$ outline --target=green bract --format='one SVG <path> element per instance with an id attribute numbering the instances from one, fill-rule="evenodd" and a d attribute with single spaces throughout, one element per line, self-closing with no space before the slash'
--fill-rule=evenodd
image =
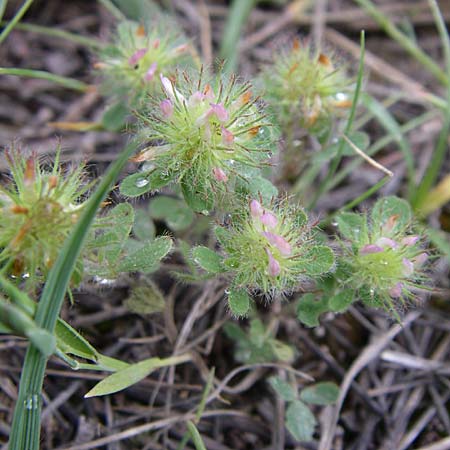
<path id="1" fill-rule="evenodd" d="M 8 274 L 20 277 L 24 277 L 29 285 L 45 279 L 65 240 L 78 218 L 80 211 L 83 206 L 82 197 L 87 188 L 83 180 L 83 165 L 64 173 L 59 164 L 59 152 L 52 170 L 45 170 L 39 163 L 35 155 L 25 157 L 17 148 L 5 153 L 11 176 L 11 182 L 5 186 L 0 186 L 0 265 L 9 264 Z"/>
<path id="2" fill-rule="evenodd" d="M 176 28 L 172 22 L 162 16 L 159 19 L 142 25 L 131 21 L 126 21 L 119 24 L 115 36 L 114 42 L 103 49 L 99 55 L 99 60 L 95 67 L 102 73 L 103 81 L 102 91 L 108 96 L 114 96 L 126 101 L 133 107 L 138 107 L 148 94 L 159 91 L 159 74 L 172 72 L 175 67 L 184 62 L 189 62 L 189 42 L 181 35 L 169 31 Z"/>
<path id="3" fill-rule="evenodd" d="M 347 78 L 344 70 L 335 66 L 331 58 L 321 53 L 313 52 L 310 47 L 295 41 L 293 47 L 289 50 L 281 51 L 275 55 L 272 63 L 264 68 L 262 75 L 267 100 L 280 124 L 284 126 L 297 123 L 312 132 L 319 132 L 330 126 L 330 119 L 339 114 L 351 105 L 350 94 L 351 83 Z"/>
<path id="4" fill-rule="evenodd" d="M 314 239 L 314 232 L 308 223 L 306 214 L 301 208 L 290 206 L 286 201 L 282 202 L 270 209 L 264 208 L 257 200 L 251 200 L 250 205 L 250 214 L 230 228 L 217 228 L 216 233 L 226 255 L 223 264 L 233 275 L 232 285 L 235 287 L 261 291 L 265 294 L 270 295 L 291 290 L 297 287 L 300 282 L 306 279 L 317 277 L 331 270 L 334 264 L 334 255 L 329 247 L 318 244 Z"/>
<path id="5" fill-rule="evenodd" d="M 257 99 L 252 99 L 248 84 L 239 84 L 233 76 L 226 81 L 219 81 L 214 87 L 204 81 L 201 72 L 197 81 L 193 81 L 185 74 L 174 80 L 161 76 L 161 83 L 167 97 L 141 118 L 143 123 L 142 136 L 151 144 L 134 159 L 139 162 L 145 162 L 140 175 L 134 174 L 124 180 L 122 190 L 125 195 L 138 195 L 151 190 L 155 190 L 172 181 L 180 183 L 183 195 L 188 205 L 195 211 L 208 213 L 220 199 L 233 190 L 237 177 L 240 181 L 252 179 L 269 156 L 268 147 L 271 137 L 263 116 L 256 105 Z"/>

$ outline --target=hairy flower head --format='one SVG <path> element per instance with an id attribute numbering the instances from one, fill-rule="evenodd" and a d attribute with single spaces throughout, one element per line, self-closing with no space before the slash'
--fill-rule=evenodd
<path id="1" fill-rule="evenodd" d="M 162 173 L 168 182 L 173 181 L 180 183 L 186 200 L 194 210 L 203 209 L 195 206 L 193 199 L 198 200 L 197 204 L 213 205 L 219 194 L 232 190 L 237 177 L 246 179 L 264 164 L 267 164 L 269 139 L 266 137 L 268 125 L 258 107 L 258 98 L 252 98 L 249 84 L 239 84 L 234 76 L 225 81 L 218 81 L 215 86 L 203 80 L 201 72 L 195 82 L 184 73 L 175 79 L 161 75 L 160 82 L 165 98 L 157 101 L 150 113 L 140 116 L 143 124 L 141 135 L 150 145 L 133 159 L 139 162 L 146 162 L 152 166 L 149 175 L 154 177 L 156 173 Z"/>
<path id="2" fill-rule="evenodd" d="M 276 53 L 272 63 L 264 68 L 262 75 L 266 92 L 267 101 L 271 106 L 275 115 L 282 125 L 299 123 L 302 127 L 314 132 L 320 132 L 324 127 L 328 127 L 331 118 L 336 116 L 351 105 L 350 93 L 349 89 L 351 85 L 345 74 L 345 70 L 337 66 L 330 56 L 314 51 L 308 46 L 295 41 L 291 49 Z"/>
<path id="3" fill-rule="evenodd" d="M 80 199 L 87 189 L 82 176 L 83 166 L 63 174 L 58 162 L 59 154 L 52 170 L 46 170 L 39 163 L 35 155 L 25 157 L 17 148 L 5 153 L 11 176 L 11 182 L 0 188 L 0 265 L 10 264 L 9 274 L 17 276 L 23 275 L 30 283 L 45 277 L 56 258 L 65 240 L 77 219 L 83 203 Z"/>
<path id="4" fill-rule="evenodd" d="M 302 209 L 289 205 L 286 200 L 274 205 L 270 208 L 263 207 L 258 200 L 252 199 L 248 205 L 248 214 L 230 229 L 218 228 L 216 233 L 226 255 L 224 264 L 234 276 L 232 283 L 234 287 L 260 291 L 268 295 L 293 290 L 305 279 L 317 277 L 331 270 L 334 263 L 334 256 L 329 247 L 318 244 L 314 238 L 315 232 L 308 223 L 307 216 Z"/>
<path id="5" fill-rule="evenodd" d="M 175 67 L 184 62 L 188 63 L 190 59 L 188 41 L 180 35 L 173 32 L 174 27 L 163 18 L 159 18 L 159 20 L 143 25 L 130 21 L 125 21 L 119 24 L 115 36 L 114 42 L 103 49 L 99 55 L 99 59 L 96 65 L 104 80 L 103 91 L 108 95 L 114 94 L 122 99 L 126 99 L 132 107 L 138 107 L 148 94 L 157 92 L 159 88 L 159 78 L 161 73 L 170 73 Z"/>
<path id="6" fill-rule="evenodd" d="M 350 213 L 344 214 L 338 221 L 341 232 L 351 243 L 343 246 L 344 251 L 343 266 L 349 277 L 344 284 L 356 290 L 363 301 L 371 306 L 382 307 L 393 313 L 407 300 L 414 298 L 417 290 L 425 288 L 427 283 L 427 277 L 424 271 L 424 266 L 428 259 L 428 255 L 423 248 L 423 238 L 417 234 L 411 234 L 411 216 L 409 205 L 403 200 L 393 197 L 388 197 L 379 201 L 375 206 L 370 219 Z M 352 222 L 352 230 L 347 226 Z"/>

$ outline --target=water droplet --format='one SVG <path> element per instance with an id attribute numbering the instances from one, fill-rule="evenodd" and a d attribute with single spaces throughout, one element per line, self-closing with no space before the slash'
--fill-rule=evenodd
<path id="1" fill-rule="evenodd" d="M 149 184 L 149 180 L 145 178 L 138 178 L 135 184 L 137 188 L 142 188 Z"/>
<path id="2" fill-rule="evenodd" d="M 375 293 L 374 289 L 372 288 L 371 287 L 370 291 L 369 291 L 371 296 L 373 296 Z"/>
<path id="3" fill-rule="evenodd" d="M 22 275 L 22 279 L 27 279 L 31 276 L 30 275 L 29 273 L 25 273 L 23 274 Z"/>
<path id="4" fill-rule="evenodd" d="M 332 224 L 333 227 L 338 227 L 338 222 L 337 221 L 333 221 Z"/>
<path id="5" fill-rule="evenodd" d="M 202 214 L 206 216 L 207 216 L 211 213 L 207 210 L 202 210 L 201 213 Z"/>
<path id="6" fill-rule="evenodd" d="M 34 410 L 38 409 L 39 405 L 39 398 L 37 394 L 33 394 L 25 400 L 25 405 L 26 409 L 30 410 Z"/>
<path id="7" fill-rule="evenodd" d="M 344 101 L 348 99 L 348 98 L 347 94 L 340 92 L 338 93 L 337 93 L 335 97 L 337 101 Z"/>
<path id="8" fill-rule="evenodd" d="M 142 164 L 141 169 L 142 172 L 149 172 L 155 169 L 156 166 L 151 162 L 146 162 Z"/>
<path id="9" fill-rule="evenodd" d="M 227 296 L 228 295 L 230 294 L 230 290 L 229 289 L 225 289 L 224 292 Z"/>
<path id="10" fill-rule="evenodd" d="M 233 166 L 235 163 L 236 162 L 232 159 L 225 161 L 231 166 Z"/>

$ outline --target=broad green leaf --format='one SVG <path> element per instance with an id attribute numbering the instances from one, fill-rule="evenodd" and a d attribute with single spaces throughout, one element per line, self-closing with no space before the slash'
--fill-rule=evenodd
<path id="1" fill-rule="evenodd" d="M 299 299 L 296 310 L 298 319 L 300 321 L 309 327 L 319 326 L 319 316 L 323 313 L 329 310 L 328 302 L 326 298 L 322 297 L 320 300 L 316 300 L 314 294 L 309 293 L 304 295 Z"/>
<path id="2" fill-rule="evenodd" d="M 339 148 L 342 146 L 342 155 L 350 156 L 354 156 L 357 154 L 355 152 L 348 142 L 344 140 L 334 143 L 314 154 L 313 158 L 314 164 L 323 163 L 329 161 L 335 157 L 338 153 Z M 366 133 L 359 131 L 351 133 L 347 136 L 350 141 L 357 147 L 362 151 L 365 151 L 368 147 L 370 143 L 369 137 Z"/>
<path id="3" fill-rule="evenodd" d="M 407 201 L 394 196 L 387 196 L 389 197 L 382 198 L 377 201 L 374 206 L 371 214 L 373 226 L 377 228 L 387 227 L 386 234 L 391 235 L 395 234 L 397 232 L 401 232 L 411 224 L 412 216 L 411 207 Z"/>
<path id="4" fill-rule="evenodd" d="M 297 441 L 311 441 L 313 437 L 315 427 L 317 422 L 309 407 L 299 400 L 294 400 L 288 407 L 286 411 L 286 427 Z"/>
<path id="5" fill-rule="evenodd" d="M 215 252 L 206 247 L 202 246 L 199 246 L 192 249 L 192 257 L 195 263 L 207 272 L 215 274 L 224 272 L 224 269 L 222 263 L 223 258 Z"/>
<path id="6" fill-rule="evenodd" d="M 337 294 L 329 298 L 328 303 L 329 309 L 334 312 L 342 312 L 346 310 L 352 303 L 354 299 L 354 291 L 349 289 L 341 291 Z"/>
<path id="7" fill-rule="evenodd" d="M 155 219 L 161 219 L 165 220 L 169 228 L 170 228 L 174 231 L 180 231 L 184 230 L 190 226 L 194 219 L 194 214 L 190 208 L 181 200 L 176 198 L 165 196 L 158 196 L 150 202 L 149 211 L 151 216 Z"/>
<path id="8" fill-rule="evenodd" d="M 149 281 L 144 285 L 136 286 L 131 289 L 131 292 L 125 302 L 125 306 L 132 312 L 140 314 L 150 314 L 164 311 L 165 303 L 163 295 L 157 286 L 157 285 L 150 281 Z"/>
<path id="9" fill-rule="evenodd" d="M 154 170 L 150 172 L 140 172 L 130 175 L 123 180 L 120 185 L 120 190 L 121 194 L 127 197 L 137 197 L 152 191 L 158 190 L 173 181 L 169 174 L 160 170 Z"/>
<path id="10" fill-rule="evenodd" d="M 273 353 L 276 359 L 283 362 L 292 363 L 295 357 L 295 352 L 293 348 L 289 345 L 277 339 L 269 339 L 268 344 L 272 350 Z"/>
<path id="11" fill-rule="evenodd" d="M 335 260 L 333 251 L 329 247 L 325 246 L 318 245 L 310 248 L 309 251 L 304 254 L 302 260 L 297 263 L 296 266 L 299 270 L 304 270 L 306 274 L 311 276 L 315 276 L 323 274 L 329 272 L 332 268 L 334 264 Z"/>
<path id="12" fill-rule="evenodd" d="M 149 213 L 141 209 L 136 209 L 135 214 L 135 218 L 133 228 L 133 233 L 139 240 L 144 241 L 150 241 L 154 239 L 155 235 L 155 226 L 153 221 L 151 218 Z"/>
<path id="13" fill-rule="evenodd" d="M 190 355 L 181 355 L 162 359 L 157 357 L 144 360 L 135 364 L 131 364 L 125 368 L 110 375 L 101 381 L 84 396 L 87 398 L 111 394 L 122 390 L 140 381 L 145 378 L 156 369 L 167 366 L 170 366 L 186 362 L 190 360 Z"/>
<path id="14" fill-rule="evenodd" d="M 307 214 L 302 210 L 300 209 L 298 209 L 295 214 L 294 223 L 297 226 L 295 227 L 301 228 L 305 226 L 307 224 L 308 220 Z"/>
<path id="15" fill-rule="evenodd" d="M 230 247 L 230 243 L 232 239 L 232 233 L 224 227 L 220 226 L 218 226 L 214 228 L 214 232 L 217 240 L 224 250 L 226 250 Z"/>
<path id="16" fill-rule="evenodd" d="M 119 271 L 124 272 L 130 272 L 139 271 L 145 273 L 149 273 L 158 269 L 159 263 L 170 251 L 173 243 L 170 237 L 166 236 L 161 236 L 150 242 L 145 244 L 142 248 L 124 258 L 119 266 Z"/>
<path id="17" fill-rule="evenodd" d="M 367 220 L 365 216 L 360 214 L 344 212 L 338 215 L 336 219 L 338 226 L 340 234 L 346 239 L 347 239 L 353 243 L 359 243 L 364 244 L 368 241 L 367 230 Z"/>
<path id="18" fill-rule="evenodd" d="M 297 397 L 297 391 L 289 383 L 277 376 L 273 376 L 268 379 L 271 386 L 282 399 L 286 401 L 294 401 Z"/>
<path id="19" fill-rule="evenodd" d="M 101 121 L 104 128 L 109 131 L 120 131 L 125 125 L 127 117 L 130 113 L 129 109 L 126 104 L 119 102 L 109 106 L 103 114 Z"/>
<path id="20" fill-rule="evenodd" d="M 245 316 L 248 312 L 250 308 L 250 298 L 246 290 L 233 288 L 230 291 L 228 295 L 228 304 L 233 315 L 240 317 Z"/>
<path id="21" fill-rule="evenodd" d="M 306 403 L 314 404 L 323 406 L 333 404 L 336 402 L 339 395 L 339 387 L 335 383 L 329 382 L 321 382 L 314 385 L 306 387 L 301 391 L 300 395 L 300 399 Z"/>
<path id="22" fill-rule="evenodd" d="M 261 196 L 264 203 L 270 203 L 270 201 L 278 196 L 278 189 L 267 179 L 260 176 L 256 176 L 248 180 L 248 188 L 249 193 L 252 197 L 256 199 Z"/>
<path id="23" fill-rule="evenodd" d="M 247 336 L 240 326 L 234 323 L 230 322 L 225 324 L 224 325 L 223 329 L 226 335 L 231 339 L 237 342 L 245 341 L 247 340 Z"/>
<path id="24" fill-rule="evenodd" d="M 59 319 L 55 327 L 55 335 L 57 339 L 57 346 L 63 353 L 70 354 L 96 362 L 98 354 L 94 347 L 73 328 L 67 323 L 61 319 Z"/>
<path id="25" fill-rule="evenodd" d="M 214 197 L 211 189 L 207 189 L 207 187 L 199 182 L 195 182 L 195 180 L 187 179 L 187 178 L 182 180 L 181 185 L 181 189 L 185 200 L 187 204 L 193 211 L 201 213 L 205 215 L 209 215 L 214 207 Z"/>

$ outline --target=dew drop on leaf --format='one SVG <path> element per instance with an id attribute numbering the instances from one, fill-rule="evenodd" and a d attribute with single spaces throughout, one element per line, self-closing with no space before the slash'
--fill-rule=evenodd
<path id="1" fill-rule="evenodd" d="M 135 183 L 136 187 L 138 188 L 142 188 L 149 184 L 149 180 L 148 180 L 145 178 L 138 178 Z"/>

